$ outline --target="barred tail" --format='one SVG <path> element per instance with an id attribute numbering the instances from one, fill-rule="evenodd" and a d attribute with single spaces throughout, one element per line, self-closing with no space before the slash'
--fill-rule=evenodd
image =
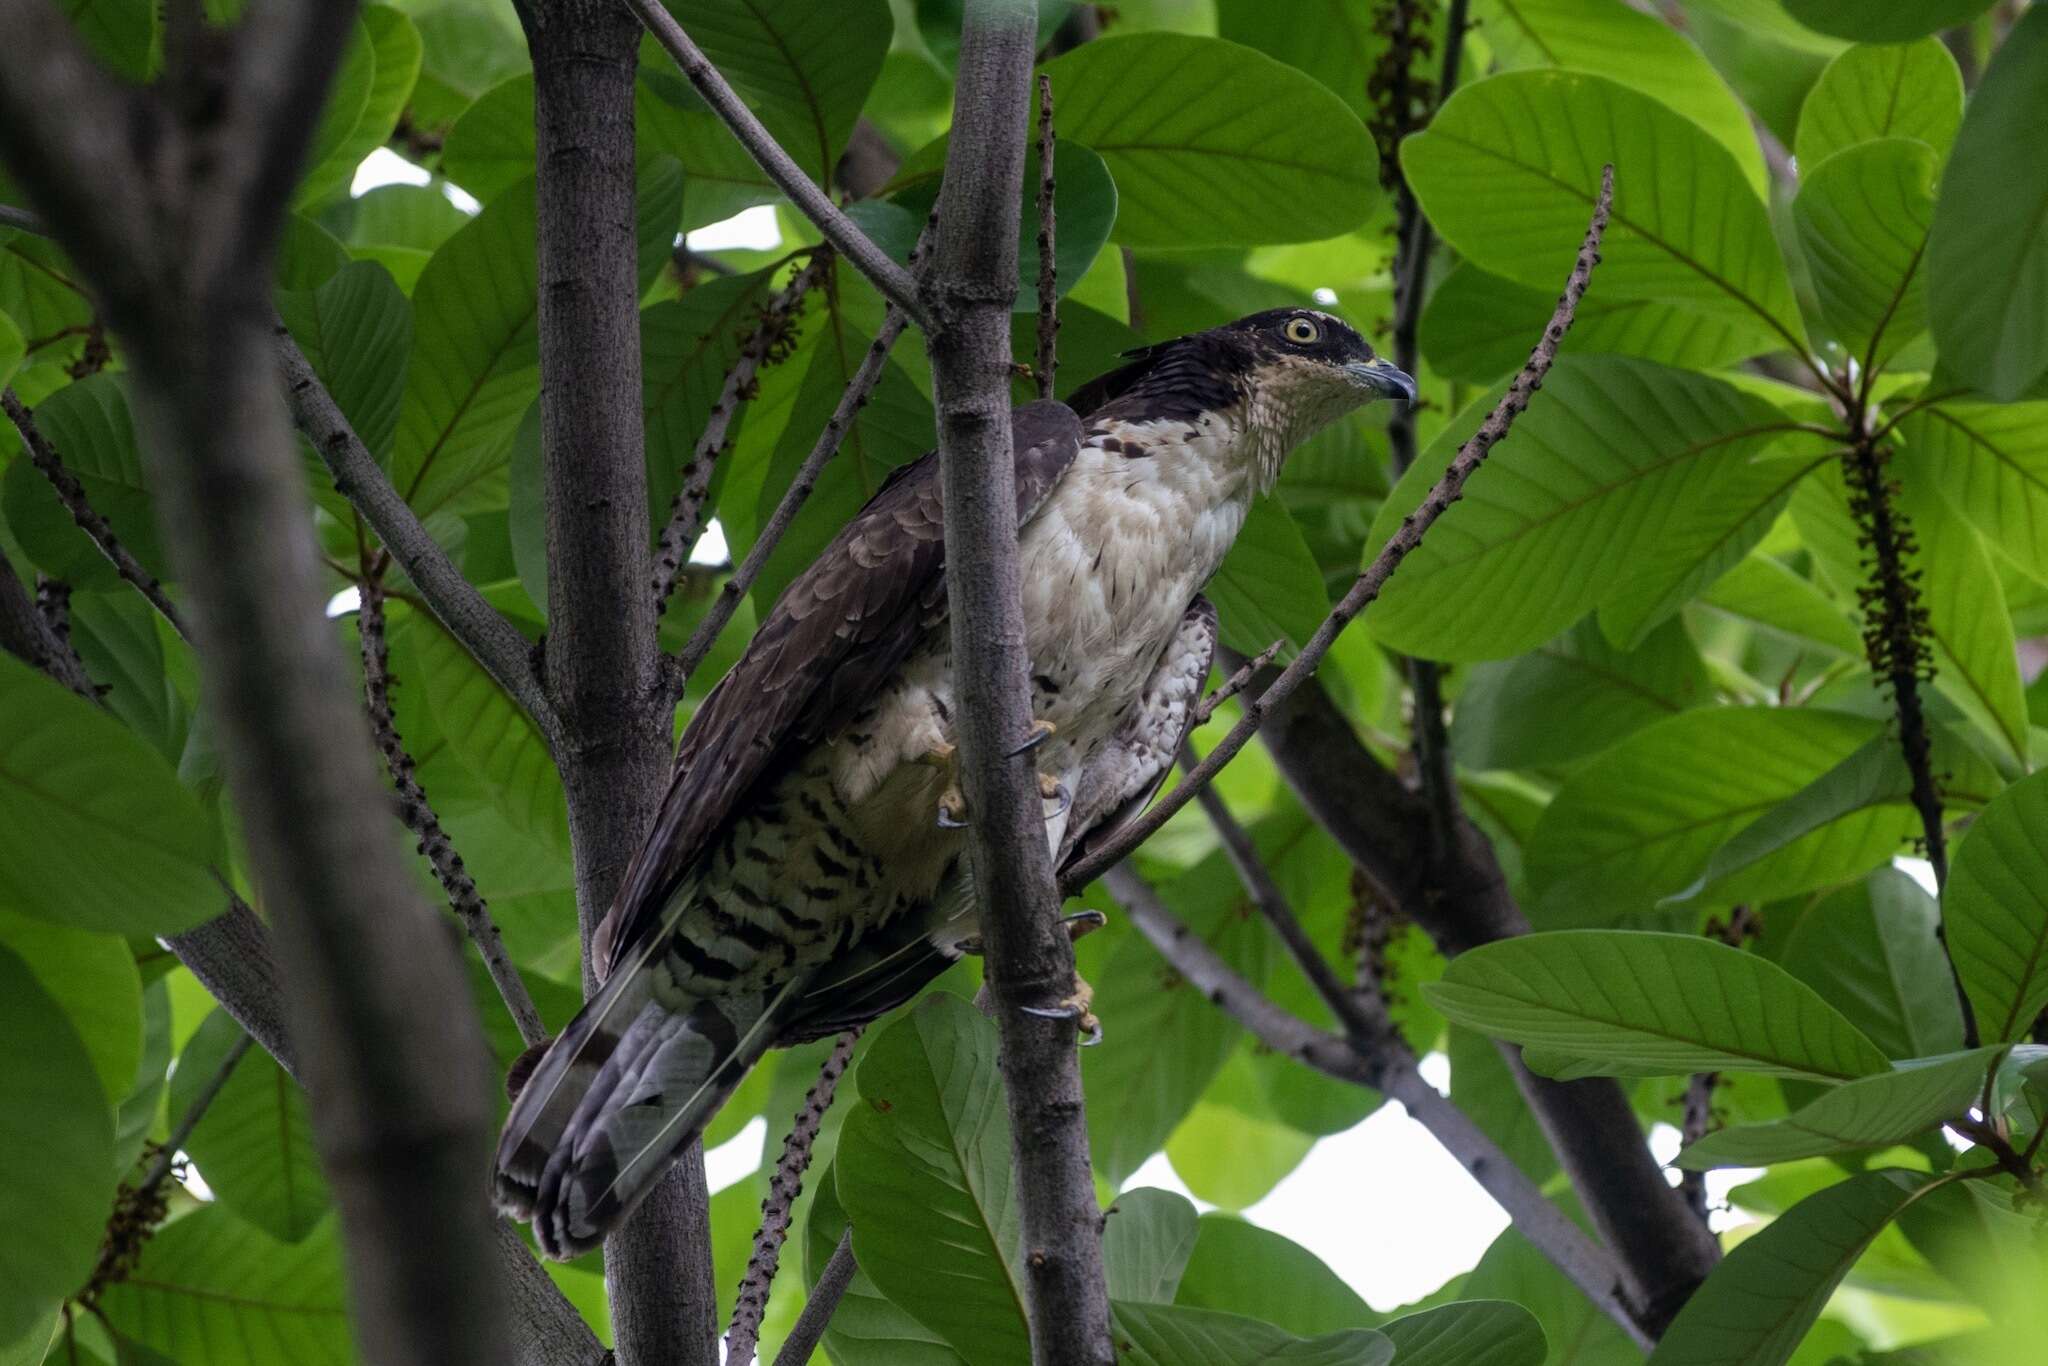
<path id="1" fill-rule="evenodd" d="M 780 1009 L 799 983 L 782 984 L 770 995 L 744 993 L 664 1005 L 651 990 L 655 964 L 622 967 L 550 1047 L 512 1107 L 498 1150 L 493 1189 L 500 1210 L 531 1222 L 543 1253 L 567 1259 L 595 1247 L 637 1205 L 776 1039 Z"/>

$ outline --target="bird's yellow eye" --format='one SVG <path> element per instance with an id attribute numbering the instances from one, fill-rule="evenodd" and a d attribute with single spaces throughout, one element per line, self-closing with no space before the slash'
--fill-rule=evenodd
<path id="1" fill-rule="evenodd" d="M 1306 317 L 1297 316 L 1288 320 L 1283 326 L 1283 335 L 1291 342 L 1304 345 L 1316 342 L 1321 337 L 1321 329 L 1314 321 Z"/>

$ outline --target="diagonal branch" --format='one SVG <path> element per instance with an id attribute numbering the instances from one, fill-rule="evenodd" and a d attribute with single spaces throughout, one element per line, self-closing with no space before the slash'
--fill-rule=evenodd
<path id="1" fill-rule="evenodd" d="M 91 506 L 82 484 L 67 467 L 12 388 L 0 392 L 0 405 L 19 433 L 35 467 L 46 477 L 80 529 L 93 541 L 121 577 L 133 585 L 163 617 L 180 637 L 189 642 L 191 637 L 177 609 L 164 592 L 160 581 L 148 571 L 119 540 L 108 521 Z"/>
<path id="2" fill-rule="evenodd" d="M 822 1269 L 803 1310 L 777 1355 L 774 1366 L 806 1366 L 811 1361 L 837 1307 L 849 1286 L 857 1268 L 851 1247 L 851 1227 L 843 1232 L 834 1251 Z"/>
<path id="3" fill-rule="evenodd" d="M 337 489 L 359 511 L 417 587 L 423 599 L 450 633 L 551 738 L 559 733 L 554 710 L 531 663 L 531 648 L 523 635 L 483 597 L 430 534 L 367 449 L 282 322 L 274 322 L 275 352 L 294 421 L 325 463 Z"/>
<path id="4" fill-rule="evenodd" d="M 1380 1009 L 1370 1035 L 1355 1043 L 1312 1027 L 1266 998 L 1165 906 L 1151 886 L 1130 868 L 1118 866 L 1105 874 L 1105 881 L 1136 927 L 1180 976 L 1250 1031 L 1263 1045 L 1338 1079 L 1377 1090 L 1397 1101 L 1466 1168 L 1535 1247 L 1641 1346 L 1653 1345 L 1621 1293 L 1622 1272 L 1611 1256 L 1557 1208 L 1469 1117 L 1421 1076 L 1415 1058 Z"/>
<path id="5" fill-rule="evenodd" d="M 79 696 L 98 703 L 100 693 L 77 654 L 38 608 L 24 583 L 17 576 L 4 548 L 0 548 L 0 648 L 42 671 Z"/>
<path id="6" fill-rule="evenodd" d="M 830 248 L 819 250 L 761 310 L 757 324 L 744 340 L 716 399 L 671 504 L 669 518 L 660 535 L 652 573 L 655 613 L 661 613 L 675 589 L 682 569 L 706 525 L 706 504 L 717 458 L 726 448 L 728 432 L 742 404 L 756 392 L 755 374 L 787 345 L 798 309 L 808 292 L 826 281 L 834 265 Z"/>
<path id="7" fill-rule="evenodd" d="M 835 248 L 886 297 L 922 325 L 929 325 L 912 274 L 897 264 L 825 195 L 778 143 L 659 0 L 626 0 L 627 4 L 754 160 Z"/>
<path id="8" fill-rule="evenodd" d="M 397 731 L 390 695 L 393 680 L 389 668 L 381 563 L 371 567 L 361 580 L 358 631 L 363 667 L 365 699 L 374 738 L 398 796 L 401 819 L 419 838 L 418 851 L 427 858 L 486 967 L 524 1043 L 530 1048 L 547 1040 L 547 1030 L 515 965 L 511 962 L 488 907 L 446 833 L 415 774 L 416 764 Z"/>
<path id="9" fill-rule="evenodd" d="M 1375 600 L 1403 559 L 1419 544 L 1424 533 L 1461 496 L 1465 484 L 1529 403 L 1551 365 L 1596 266 L 1612 200 L 1613 167 L 1604 169 L 1602 185 L 1581 247 L 1557 308 L 1527 363 L 1477 432 L 1467 440 L 1417 510 L 1409 515 L 1290 664 L 1260 696 L 1246 705 L 1243 717 L 1196 768 L 1140 818 L 1066 872 L 1062 885 L 1072 890 L 1099 876 L 1152 834 L 1219 772 L 1254 736 L 1268 713 L 1310 677 L 1345 626 Z"/>
<path id="10" fill-rule="evenodd" d="M 732 1366 L 749 1366 L 756 1354 L 761 1323 L 791 1220 L 791 1210 L 811 1160 L 811 1151 L 862 1029 L 856 1026 L 840 1035 L 797 1114 L 772 1178 L 753 1250 L 741 1281 L 728 1334 L 726 1361 Z"/>

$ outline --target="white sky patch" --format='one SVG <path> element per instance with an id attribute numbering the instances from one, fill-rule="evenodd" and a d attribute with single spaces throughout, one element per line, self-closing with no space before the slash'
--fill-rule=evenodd
<path id="1" fill-rule="evenodd" d="M 351 197 L 359 197 L 377 187 L 394 183 L 424 186 L 432 182 L 432 174 L 387 148 L 380 147 L 372 152 L 360 163 L 350 189 Z"/>
<path id="2" fill-rule="evenodd" d="M 690 563 L 700 565 L 715 566 L 727 563 L 731 557 L 729 547 L 721 526 L 717 519 L 713 518 L 705 527 L 690 555 Z"/>
<path id="3" fill-rule="evenodd" d="M 747 209 L 732 217 L 691 231 L 685 238 L 686 245 L 693 251 L 744 250 L 768 250 L 780 245 L 783 239 L 773 206 L 763 205 Z"/>
<path id="4" fill-rule="evenodd" d="M 1326 307 L 1335 305 L 1338 301 L 1339 296 L 1335 290 L 1326 286 L 1314 289 L 1312 295 L 1313 300 L 1319 305 Z"/>
<path id="5" fill-rule="evenodd" d="M 738 1134 L 704 1153 L 708 1188 L 714 1194 L 740 1181 L 751 1178 L 761 1166 L 768 1127 L 764 1118 L 756 1115 Z"/>
<path id="6" fill-rule="evenodd" d="M 1914 857 L 1896 857 L 1893 861 L 1894 866 L 1915 879 L 1931 897 L 1939 893 L 1931 863 L 1926 859 Z"/>
<path id="7" fill-rule="evenodd" d="M 360 608 L 360 591 L 357 587 L 350 586 L 336 593 L 329 601 L 324 614 L 331 619 L 357 612 Z"/>

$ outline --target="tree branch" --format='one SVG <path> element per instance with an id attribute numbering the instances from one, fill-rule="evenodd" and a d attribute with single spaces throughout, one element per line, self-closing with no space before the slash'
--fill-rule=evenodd
<path id="1" fill-rule="evenodd" d="M 822 1269 L 803 1310 L 777 1355 L 774 1366 L 807 1366 L 826 1332 L 832 1316 L 850 1284 L 857 1267 L 851 1247 L 851 1227 L 843 1232 L 834 1251 Z"/>
<path id="2" fill-rule="evenodd" d="M 1119 865 L 1105 874 L 1105 882 L 1138 929 L 1182 978 L 1250 1031 L 1264 1046 L 1339 1079 L 1378 1090 L 1402 1104 L 1473 1176 L 1538 1250 L 1642 1346 L 1651 1344 L 1622 1293 L 1623 1275 L 1613 1258 L 1559 1211 L 1464 1113 L 1420 1076 L 1413 1056 L 1382 1014 L 1370 1036 L 1358 1045 L 1308 1025 L 1265 998 L 1171 912 L 1135 870 Z"/>
<path id="3" fill-rule="evenodd" d="M 762 1319 L 790 1223 L 792 1205 L 800 1193 L 815 1141 L 862 1030 L 858 1026 L 841 1034 L 799 1110 L 772 1178 L 750 1258 L 741 1281 L 727 1337 L 726 1361 L 732 1366 L 748 1366 L 755 1358 Z"/>
<path id="4" fill-rule="evenodd" d="M 1257 655 L 1242 661 L 1216 690 L 1202 699 L 1194 712 L 1190 729 L 1200 728 L 1226 703 L 1245 689 L 1257 675 L 1268 667 L 1284 644 L 1284 640 L 1276 639 Z"/>
<path id="5" fill-rule="evenodd" d="M 626 0 L 628 6 L 677 64 L 680 70 L 760 167 L 835 248 L 887 298 L 924 326 L 929 326 L 914 278 L 876 245 L 822 191 L 775 140 L 659 0 Z"/>
<path id="6" fill-rule="evenodd" d="M 108 521 L 92 508 L 82 485 L 64 464 L 12 387 L 0 392 L 0 404 L 19 433 L 35 467 L 45 476 L 79 528 L 90 538 L 123 579 L 127 580 L 151 603 L 182 639 L 191 640 L 186 626 L 159 582 L 118 539 Z"/>
<path id="7" fill-rule="evenodd" d="M 681 486 L 672 500 L 669 518 L 660 535 L 652 580 L 657 618 L 673 594 L 682 569 L 706 525 L 706 503 L 717 457 L 726 449 L 728 431 L 741 406 L 756 390 L 755 378 L 759 368 L 787 344 L 797 311 L 808 291 L 824 282 L 834 266 L 830 249 L 819 250 L 761 310 L 755 327 L 743 340 L 688 463 L 682 471 Z"/>
<path id="8" fill-rule="evenodd" d="M 0 646 L 26 663 L 42 671 L 79 696 L 97 703 L 100 693 L 74 650 L 59 636 L 36 605 L 25 584 L 17 576 L 4 548 L 0 548 Z"/>
<path id="9" fill-rule="evenodd" d="M 1613 168 L 1604 169 L 1602 184 L 1585 237 L 1557 308 L 1527 363 L 1477 432 L 1467 440 L 1417 510 L 1409 515 L 1290 664 L 1262 694 L 1246 706 L 1244 716 L 1196 768 L 1140 818 L 1066 873 L 1062 886 L 1073 890 L 1096 878 L 1152 834 L 1209 782 L 1254 736 L 1268 713 L 1314 672 L 1342 629 L 1376 599 L 1390 576 L 1447 508 L 1461 497 L 1465 483 L 1526 407 L 1547 373 L 1596 266 L 1612 200 Z"/>
<path id="10" fill-rule="evenodd" d="M 1109 1366 L 1114 1356 L 1073 1023 L 1025 1013 L 1074 991 L 1072 944 L 1057 926 L 1058 903 L 1033 761 L 1017 747 L 1031 731 L 1010 426 L 1010 308 L 1017 287 L 1015 205 L 1021 187 L 1035 23 L 1031 0 L 969 0 L 964 14 L 953 125 L 941 189 L 934 266 L 925 281 L 943 488 L 946 570 L 962 786 L 972 818 L 968 838 L 989 982 L 998 1008 L 1000 1059 L 1010 1117 L 1030 1334 L 1038 1366 Z"/>
<path id="11" fill-rule="evenodd" d="M 360 604 L 357 622 L 363 668 L 365 700 L 373 735 L 399 799 L 400 818 L 419 838 L 418 851 L 428 860 L 487 969 L 524 1043 L 530 1048 L 548 1039 L 546 1028 L 515 965 L 510 960 L 489 909 L 415 776 L 416 765 L 397 731 L 390 696 L 392 680 L 389 670 L 381 565 L 373 565 L 359 582 Z"/>
<path id="12" fill-rule="evenodd" d="M 1056 341 L 1059 328 L 1057 274 L 1055 254 L 1056 222 L 1054 202 L 1055 182 L 1054 159 L 1056 137 L 1053 115 L 1053 98 L 1050 77 L 1042 74 L 1037 77 L 1039 112 L 1038 146 L 1040 161 L 1040 177 L 1037 196 L 1039 265 L 1037 285 L 1038 306 L 1034 371 L 1039 399 L 1052 399 L 1055 395 Z"/>
<path id="13" fill-rule="evenodd" d="M 431 535 L 362 442 L 281 321 L 274 321 L 275 356 L 295 423 L 326 464 L 337 492 L 349 500 L 405 571 L 434 615 L 506 692 L 533 718 L 544 734 L 555 736 L 559 724 L 531 662 L 532 648 L 522 634 L 483 597 Z"/>

